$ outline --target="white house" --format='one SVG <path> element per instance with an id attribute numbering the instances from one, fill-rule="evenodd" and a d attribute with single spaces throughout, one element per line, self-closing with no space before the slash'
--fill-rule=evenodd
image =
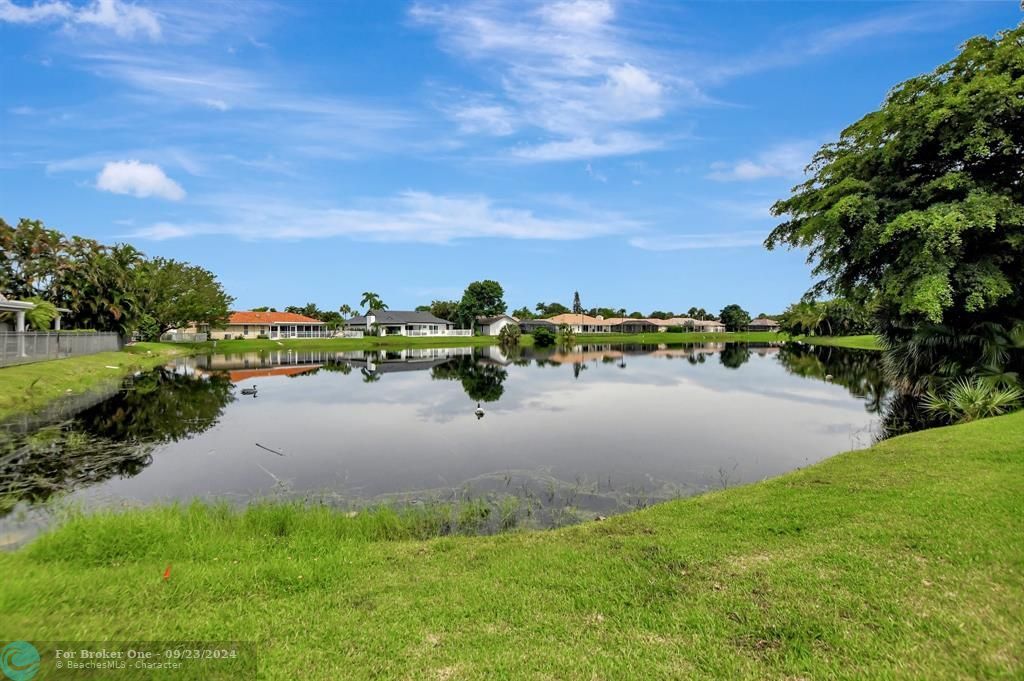
<path id="1" fill-rule="evenodd" d="M 517 318 L 502 314 L 491 317 L 480 316 L 476 318 L 476 328 L 480 335 L 491 336 L 498 336 L 506 326 L 516 326 L 520 323 Z"/>
<path id="2" fill-rule="evenodd" d="M 388 310 L 369 310 L 366 315 L 353 317 L 344 323 L 345 330 L 362 331 L 369 335 L 438 336 L 472 336 L 472 329 L 455 329 L 453 322 L 439 318 L 428 312 Z"/>

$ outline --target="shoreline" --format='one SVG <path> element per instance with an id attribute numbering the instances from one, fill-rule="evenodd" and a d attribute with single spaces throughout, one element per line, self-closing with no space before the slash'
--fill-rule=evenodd
<path id="1" fill-rule="evenodd" d="M 453 337 L 406 337 L 392 336 L 354 339 L 237 340 L 211 341 L 201 344 L 135 343 L 121 351 L 18 365 L 0 368 L 0 422 L 49 407 L 64 397 L 83 394 L 114 381 L 119 381 L 135 372 L 153 369 L 176 357 L 199 354 L 254 352 L 282 349 L 321 351 L 328 350 L 346 351 L 427 347 L 480 347 L 498 345 L 497 336 Z M 868 336 L 840 337 L 800 337 L 792 339 L 785 334 L 768 332 L 732 333 L 665 333 L 647 334 L 599 334 L 577 335 L 574 344 L 679 344 L 721 342 L 757 343 L 796 340 L 803 343 L 873 350 Z M 521 347 L 532 347 L 532 337 L 523 334 Z"/>
<path id="2" fill-rule="evenodd" d="M 314 667 L 322 677 L 418 677 L 426 669 L 457 668 L 459 678 L 590 678 L 667 678 L 683 674 L 727 678 L 839 677 L 850 678 L 994 678 L 1019 674 L 1022 662 L 1012 652 L 1024 596 L 1016 525 L 1009 522 L 1024 490 L 1024 412 L 905 435 L 764 481 L 683 499 L 569 528 L 423 540 L 388 534 L 388 522 L 371 533 L 360 518 L 324 509 L 267 504 L 236 513 L 211 505 L 163 506 L 74 517 L 13 553 L 0 554 L 0 618 L 23 639 L 55 640 L 69 633 L 82 640 L 244 640 L 258 643 L 260 678 L 292 678 Z M 175 569 L 168 581 L 160 578 L 169 564 Z"/>

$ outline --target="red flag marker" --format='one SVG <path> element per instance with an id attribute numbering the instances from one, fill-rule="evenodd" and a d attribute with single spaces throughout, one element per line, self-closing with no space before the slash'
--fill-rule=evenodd
<path id="1" fill-rule="evenodd" d="M 165 581 L 169 580 L 169 579 L 171 572 L 171 564 L 168 564 L 168 565 L 163 574 L 163 580 Z"/>

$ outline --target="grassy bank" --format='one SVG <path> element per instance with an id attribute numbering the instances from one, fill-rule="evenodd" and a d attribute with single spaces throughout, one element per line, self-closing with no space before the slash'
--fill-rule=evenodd
<path id="1" fill-rule="evenodd" d="M 38 409 L 65 395 L 85 392 L 96 388 L 106 383 L 119 381 L 135 371 L 150 369 L 166 362 L 170 357 L 190 352 L 190 348 L 160 343 L 137 343 L 120 352 L 107 352 L 84 356 L 0 368 L 0 421 L 14 414 Z"/>
<path id="2" fill-rule="evenodd" d="M 1024 506 L 1024 412 L 1009 416 L 899 437 L 766 482 L 665 504 L 635 513 L 557 531 L 378 542 L 388 525 L 318 509 L 265 506 L 241 514 L 204 506 L 160 508 L 78 518 L 13 554 L 0 555 L 0 639 L 9 640 L 243 640 L 256 642 L 261 678 L 443 679 L 882 678 L 892 679 L 1019 678 L 1022 672 L 1024 583 L 1020 509 Z M 167 564 L 174 566 L 169 581 L 161 579 Z"/>
<path id="3" fill-rule="evenodd" d="M 808 344 L 870 350 L 881 350 L 882 348 L 878 337 L 874 335 L 858 335 L 854 336 L 797 336 L 792 339 Z"/>

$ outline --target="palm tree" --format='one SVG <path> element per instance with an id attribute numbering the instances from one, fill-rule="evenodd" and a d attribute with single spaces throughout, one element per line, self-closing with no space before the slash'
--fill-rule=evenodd
<path id="1" fill-rule="evenodd" d="M 369 310 L 386 310 L 388 307 L 375 292 L 365 291 L 359 304 Z"/>
<path id="2" fill-rule="evenodd" d="M 339 307 L 339 313 L 345 318 L 351 317 L 355 311 L 347 304 L 344 304 Z"/>

